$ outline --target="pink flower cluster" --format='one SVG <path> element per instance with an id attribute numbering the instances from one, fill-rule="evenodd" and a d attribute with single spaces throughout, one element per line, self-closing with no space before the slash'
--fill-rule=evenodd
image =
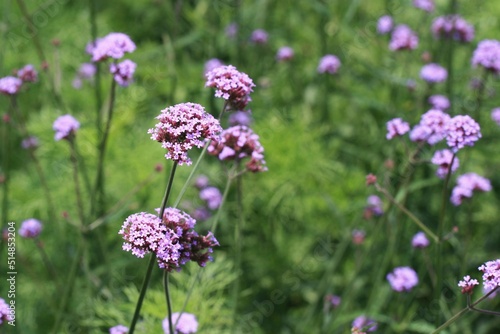
<path id="1" fill-rule="evenodd" d="M 485 288 L 490 290 L 495 288 L 500 287 L 500 259 L 491 261 L 487 261 L 477 269 L 483 272 L 483 284 Z"/>
<path id="2" fill-rule="evenodd" d="M 71 140 L 74 135 L 79 128 L 80 128 L 80 124 L 73 116 L 69 115 L 62 115 L 55 120 L 53 124 L 53 128 L 55 131 L 55 140 L 58 141 L 64 139 Z"/>
<path id="3" fill-rule="evenodd" d="M 378 21 L 377 22 L 377 31 L 378 33 L 383 35 L 388 33 L 393 29 L 394 23 L 393 19 L 392 17 L 388 15 L 383 15 L 385 16 L 380 17 Z"/>
<path id="4" fill-rule="evenodd" d="M 445 138 L 446 134 L 445 126 L 450 119 L 450 116 L 442 111 L 437 109 L 431 109 L 422 115 L 420 122 L 412 130 L 410 134 L 410 139 L 417 142 L 424 141 L 431 145 L 433 145 Z"/>
<path id="5" fill-rule="evenodd" d="M 209 154 L 216 156 L 221 160 L 234 160 L 239 161 L 245 158 L 251 158 L 246 164 L 246 169 L 252 172 L 258 172 L 267 171 L 263 154 L 264 150 L 259 141 L 259 136 L 246 126 L 236 125 L 225 130 L 221 133 L 220 140 L 216 140 L 212 141 L 208 149 Z"/>
<path id="6" fill-rule="evenodd" d="M 337 73 L 338 69 L 340 68 L 341 64 L 340 60 L 335 55 L 327 54 L 320 59 L 320 62 L 317 69 L 318 73 L 326 73 L 333 74 Z"/>
<path id="7" fill-rule="evenodd" d="M 386 127 L 387 125 L 387 133 L 386 137 L 389 141 L 395 137 L 404 135 L 406 133 L 410 130 L 409 124 L 401 119 L 402 118 L 395 118 L 387 122 Z"/>
<path id="8" fill-rule="evenodd" d="M 23 82 L 21 79 L 12 76 L 8 76 L 6 77 L 0 78 L 0 93 L 6 95 L 14 95 L 18 93 L 21 87 Z"/>
<path id="9" fill-rule="evenodd" d="M 473 40 L 474 36 L 474 27 L 468 23 L 468 22 L 458 15 L 447 15 L 438 17 L 433 21 L 431 29 L 434 37 L 439 38 L 450 38 L 456 40 L 460 42 L 469 42 Z"/>
<path id="10" fill-rule="evenodd" d="M 243 110 L 251 100 L 249 94 L 252 92 L 255 85 L 252 80 L 247 74 L 240 72 L 233 65 L 228 65 L 226 66 L 218 66 L 206 74 L 206 87 L 212 87 L 216 89 L 215 96 L 224 99 L 236 110 Z"/>
<path id="11" fill-rule="evenodd" d="M 194 103 L 181 103 L 162 110 L 160 115 L 156 117 L 159 121 L 154 128 L 147 130 L 153 140 L 160 142 L 163 148 L 167 150 L 165 157 L 179 163 L 179 165 L 185 164 L 189 165 L 192 163 L 187 153 L 192 147 L 202 147 L 205 143 L 204 139 L 217 140 L 219 134 L 222 130 L 218 121 L 204 109 L 201 105 Z"/>
<path id="12" fill-rule="evenodd" d="M 41 232 L 42 228 L 42 224 L 39 220 L 32 218 L 24 221 L 23 221 L 19 230 L 19 235 L 24 238 L 37 238 Z"/>
<path id="13" fill-rule="evenodd" d="M 176 312 L 172 314 L 172 322 L 175 327 L 175 334 L 192 334 L 197 332 L 198 328 L 198 322 L 195 316 L 192 314 L 184 312 L 182 313 Z M 163 320 L 162 327 L 163 325 L 164 334 L 170 334 L 169 323 L 168 317 Z"/>
<path id="14" fill-rule="evenodd" d="M 92 61 L 95 62 L 102 61 L 108 59 L 108 58 L 119 59 L 123 57 L 125 53 L 130 53 L 135 51 L 136 47 L 132 40 L 131 40 L 129 36 L 123 33 L 110 33 L 104 37 L 97 40 L 95 46 L 91 45 L 87 48 L 92 57 Z"/>
<path id="15" fill-rule="evenodd" d="M 438 64 L 432 63 L 431 64 L 427 64 L 422 67 L 420 73 L 420 77 L 424 80 L 429 83 L 437 83 L 444 82 L 447 78 L 448 74 L 446 69 Z"/>
<path id="16" fill-rule="evenodd" d="M 435 152 L 431 160 L 431 163 L 438 166 L 436 174 L 439 178 L 444 179 L 448 173 L 449 170 L 451 174 L 459 168 L 459 160 L 456 156 L 453 159 L 454 153 L 447 149 L 443 149 L 445 150 L 440 150 Z M 451 163 L 451 169 L 449 168 Z"/>
<path id="17" fill-rule="evenodd" d="M 17 71 L 17 77 L 23 81 L 24 82 L 36 82 L 38 79 L 38 73 L 35 69 L 33 65 L 29 64 Z"/>
<path id="18" fill-rule="evenodd" d="M 486 69 L 496 74 L 500 73 L 500 42 L 496 40 L 482 40 L 478 45 L 474 52 L 472 57 L 471 62 L 474 67 L 481 66 Z"/>
<path id="19" fill-rule="evenodd" d="M 4 322 L 8 322 L 11 321 L 12 318 L 9 305 L 6 303 L 4 299 L 0 298 L 0 324 L 1 326 Z"/>
<path id="20" fill-rule="evenodd" d="M 408 267 L 397 267 L 390 273 L 386 277 L 390 284 L 393 290 L 400 292 L 407 292 L 417 285 L 419 281 L 417 274 L 412 268 Z"/>
<path id="21" fill-rule="evenodd" d="M 482 137 L 479 124 L 473 119 L 467 115 L 457 115 L 449 120 L 445 125 L 446 139 L 448 145 L 455 153 L 462 148 L 466 146 L 473 146 L 476 141 Z"/>
<path id="22" fill-rule="evenodd" d="M 492 187 L 490 182 L 488 179 L 478 175 L 474 173 L 467 173 L 462 175 L 457 178 L 457 185 L 453 188 L 450 200 L 456 206 L 461 205 L 463 200 L 463 199 L 472 197 L 474 191 L 486 192 L 491 191 Z"/>
<path id="23" fill-rule="evenodd" d="M 396 26 L 392 32 L 391 39 L 389 45 L 389 49 L 393 51 L 406 50 L 412 50 L 417 48 L 419 41 L 418 36 L 406 25 L 402 24 Z"/>
<path id="24" fill-rule="evenodd" d="M 461 291 L 462 294 L 472 294 L 473 290 L 475 285 L 479 285 L 479 281 L 478 283 L 477 279 L 470 279 L 472 278 L 468 275 L 464 276 L 463 280 L 459 281 L 458 286 L 462 288 Z"/>
<path id="25" fill-rule="evenodd" d="M 434 0 L 413 0 L 413 5 L 417 8 L 421 9 L 429 13 L 434 11 L 435 7 Z"/>
<path id="26" fill-rule="evenodd" d="M 127 59 L 117 64 L 113 63 L 110 66 L 110 73 L 114 75 L 115 81 L 120 85 L 126 87 L 132 82 L 134 73 L 137 65 L 132 61 Z"/>

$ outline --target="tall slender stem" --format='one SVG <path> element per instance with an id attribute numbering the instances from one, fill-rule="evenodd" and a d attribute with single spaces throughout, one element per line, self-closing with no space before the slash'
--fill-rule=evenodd
<path id="1" fill-rule="evenodd" d="M 233 290 L 233 313 L 234 320 L 233 324 L 236 325 L 237 323 L 237 310 L 240 286 L 241 266 L 242 239 L 241 232 L 243 227 L 244 219 L 243 207 L 242 198 L 242 175 L 240 174 L 236 177 L 237 199 L 237 203 L 238 219 L 235 225 L 234 235 L 235 259 L 235 269 L 237 273 L 234 283 Z M 241 162 L 237 161 L 236 166 L 237 171 Z"/>
<path id="2" fill-rule="evenodd" d="M 10 168 L 9 164 L 10 158 L 9 150 L 10 142 L 10 126 L 9 122 L 5 121 L 3 123 L 3 128 L 2 153 L 2 175 L 0 175 L 2 179 L 0 182 L 2 186 L 3 190 L 2 205 L 2 210 L 0 228 L 6 225 L 8 220 L 9 202 L 9 196 Z M 9 117 L 7 113 L 7 117 Z"/>
<path id="3" fill-rule="evenodd" d="M 83 233 L 85 230 L 85 217 L 82 196 L 80 187 L 79 176 L 78 160 L 75 145 L 75 137 L 69 139 L 70 147 L 71 151 L 70 155 L 70 159 L 73 166 L 73 179 L 75 187 L 76 203 L 82 231 Z"/>
<path id="4" fill-rule="evenodd" d="M 95 64 L 96 68 L 96 72 L 94 78 L 95 79 L 94 86 L 94 90 L 96 109 L 96 127 L 99 135 L 101 135 L 102 127 L 102 120 L 101 109 L 102 105 L 101 84 L 101 67 L 99 62 Z M 90 21 L 92 42 L 94 47 L 96 46 L 97 35 L 96 8 L 96 0 L 89 0 Z"/>
<path id="5" fill-rule="evenodd" d="M 169 274 L 165 269 L 163 278 L 164 280 L 164 285 L 166 300 L 168 313 L 169 333 L 175 333 L 173 324 L 172 319 L 172 310 L 171 299 L 169 289 Z"/>

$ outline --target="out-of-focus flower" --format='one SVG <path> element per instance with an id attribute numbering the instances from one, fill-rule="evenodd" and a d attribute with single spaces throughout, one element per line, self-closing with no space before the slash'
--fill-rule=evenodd
<path id="1" fill-rule="evenodd" d="M 429 13 L 434 11 L 435 7 L 434 1 L 432 0 L 413 0 L 413 5 L 417 8 L 421 9 Z"/>
<path id="2" fill-rule="evenodd" d="M 90 63 L 82 63 L 78 71 L 78 76 L 83 79 L 89 80 L 93 78 L 96 72 L 96 67 L 94 64 Z"/>
<path id="3" fill-rule="evenodd" d="M 206 63 L 205 61 L 204 70 L 204 76 L 208 75 L 207 74 L 207 73 L 220 66 L 223 66 L 224 64 L 222 61 L 216 58 L 211 58 L 213 59 L 209 59 Z"/>
<path id="4" fill-rule="evenodd" d="M 265 30 L 261 29 L 257 29 L 253 31 L 250 38 L 253 43 L 260 44 L 266 44 L 268 40 L 268 34 Z"/>
<path id="5" fill-rule="evenodd" d="M 35 69 L 33 65 L 29 64 L 17 71 L 17 77 L 23 81 L 24 82 L 36 82 L 38 79 L 38 73 Z"/>
<path id="6" fill-rule="evenodd" d="M 393 51 L 406 50 L 412 50 L 417 48 L 419 40 L 417 35 L 406 25 L 402 24 L 397 26 L 392 30 L 391 40 L 389 44 L 389 49 Z"/>
<path id="7" fill-rule="evenodd" d="M 218 209 L 222 201 L 222 195 L 219 189 L 215 187 L 211 186 L 207 186 L 209 187 L 206 187 L 201 190 L 199 195 L 201 199 L 205 201 L 209 209 L 213 210 Z"/>
<path id="8" fill-rule="evenodd" d="M 24 238 L 37 238 L 41 232 L 42 228 L 42 224 L 39 220 L 32 218 L 31 218 L 22 222 L 21 226 L 19 230 L 19 235 Z"/>
<path id="9" fill-rule="evenodd" d="M 415 234 L 412 239 L 412 247 L 417 248 L 424 248 L 428 247 L 430 243 L 426 236 L 424 232 L 419 232 Z"/>
<path id="10" fill-rule="evenodd" d="M 120 85 L 124 87 L 128 86 L 132 82 L 134 73 L 137 65 L 132 61 L 127 59 L 117 64 L 113 63 L 110 66 L 110 73 L 114 75 L 114 80 Z"/>
<path id="11" fill-rule="evenodd" d="M 25 149 L 36 149 L 39 145 L 39 141 L 37 137 L 33 136 L 30 136 L 22 140 L 21 145 L 22 148 Z"/>
<path id="12" fill-rule="evenodd" d="M 437 109 L 431 109 L 422 115 L 420 122 L 413 128 L 410 134 L 410 138 L 412 141 L 421 142 L 426 141 L 429 145 L 434 145 L 445 138 L 446 134 L 446 130 L 445 126 L 448 122 L 450 120 L 450 116 L 442 111 Z"/>
<path id="13" fill-rule="evenodd" d="M 472 294 L 475 285 L 479 285 L 478 281 L 475 279 L 471 279 L 469 275 L 465 275 L 467 276 L 464 276 L 463 280 L 459 281 L 458 286 L 462 288 L 461 291 L 462 294 Z"/>
<path id="14" fill-rule="evenodd" d="M 249 127 L 250 126 L 252 122 L 251 112 L 250 110 L 247 110 L 243 111 L 238 111 L 234 112 L 229 115 L 228 121 L 231 126 L 241 125 Z"/>
<path id="15" fill-rule="evenodd" d="M 341 305 L 341 297 L 336 295 L 330 294 L 325 296 L 325 302 L 327 309 L 334 308 L 334 309 Z"/>
<path id="16" fill-rule="evenodd" d="M 484 287 L 489 289 L 493 289 L 500 286 L 500 259 L 495 259 L 497 260 L 487 261 L 477 269 L 483 272 L 483 283 Z"/>
<path id="17" fill-rule="evenodd" d="M 130 331 L 129 330 L 126 326 L 122 325 L 118 325 L 109 329 L 109 334 L 126 334 Z"/>
<path id="18" fill-rule="evenodd" d="M 233 160 L 240 161 L 246 158 L 250 159 L 246 164 L 247 171 L 258 172 L 267 171 L 266 163 L 263 156 L 264 149 L 260 143 L 258 135 L 253 132 L 249 127 L 237 125 L 222 131 L 220 140 L 213 140 L 208 148 L 208 153 L 217 157 L 221 160 Z"/>
<path id="19" fill-rule="evenodd" d="M 58 141 L 62 139 L 71 139 L 72 137 L 80 127 L 80 123 L 71 115 L 62 115 L 55 120 L 53 124 L 53 128 L 55 132 L 55 140 Z"/>
<path id="20" fill-rule="evenodd" d="M 251 100 L 249 94 L 252 92 L 255 85 L 250 77 L 245 73 L 238 71 L 232 64 L 227 66 L 220 66 L 207 73 L 205 87 L 212 87 L 216 89 L 215 96 L 226 100 L 237 110 L 243 110 Z"/>
<path id="21" fill-rule="evenodd" d="M 21 87 L 23 82 L 21 79 L 12 76 L 8 76 L 6 77 L 0 78 L 0 93 L 6 95 L 14 95 L 18 93 Z"/>
<path id="22" fill-rule="evenodd" d="M 333 74 L 337 73 L 338 69 L 340 68 L 341 64 L 340 60 L 334 55 L 330 54 L 327 54 L 320 59 L 320 62 L 317 69 L 318 73 L 326 73 Z"/>
<path id="23" fill-rule="evenodd" d="M 184 312 L 182 313 L 176 312 L 172 314 L 172 322 L 174 327 L 175 334 L 189 334 L 196 333 L 198 329 L 198 322 L 195 316 L 192 314 Z M 169 328 L 169 321 L 168 316 L 163 320 L 163 329 L 165 334 L 171 334 Z"/>
<path id="24" fill-rule="evenodd" d="M 366 234 L 363 230 L 361 230 L 356 229 L 352 231 L 352 242 L 357 245 L 361 245 L 364 242 Z"/>
<path id="25" fill-rule="evenodd" d="M 500 42 L 496 40 L 482 40 L 478 45 L 474 52 L 472 57 L 471 62 L 474 67 L 480 66 L 491 72 L 496 74 L 500 73 Z"/>
<path id="26" fill-rule="evenodd" d="M 294 56 L 294 52 L 292 48 L 288 46 L 283 46 L 285 47 L 282 47 L 277 51 L 276 58 L 278 61 L 283 62 L 291 60 Z"/>
<path id="27" fill-rule="evenodd" d="M 482 137 L 479 124 L 473 119 L 467 115 L 457 115 L 449 120 L 445 125 L 446 139 L 448 145 L 452 150 L 455 153 L 466 146 L 473 146 L 476 141 Z"/>
<path id="28" fill-rule="evenodd" d="M 387 122 L 386 126 L 387 128 L 387 132 L 386 139 L 390 140 L 394 138 L 394 137 L 401 136 L 408 132 L 410 129 L 409 124 L 401 119 L 402 118 L 395 118 Z"/>
<path id="29" fill-rule="evenodd" d="M 197 177 L 195 181 L 195 187 L 196 187 L 201 190 L 202 189 L 208 186 L 209 186 L 209 181 L 208 177 L 204 175 L 201 175 Z"/>
<path id="30" fill-rule="evenodd" d="M 373 216 L 379 216 L 383 214 L 383 205 L 382 201 L 379 196 L 375 195 L 369 195 L 367 199 L 367 205 L 364 210 L 364 218 L 369 219 Z"/>
<path id="31" fill-rule="evenodd" d="M 420 77 L 424 80 L 429 83 L 437 83 L 444 82 L 447 78 L 448 74 L 446 69 L 438 64 L 432 63 L 431 64 L 427 64 L 423 66 L 420 72 Z"/>
<path id="32" fill-rule="evenodd" d="M 363 315 L 361 315 L 354 319 L 353 323 L 352 324 L 352 330 L 350 330 L 354 333 L 362 333 L 359 331 L 372 332 L 373 332 L 377 330 L 378 326 L 376 322 L 374 320 L 367 317 Z"/>
<path id="33" fill-rule="evenodd" d="M 367 186 L 375 184 L 377 181 L 377 176 L 371 173 L 367 175 L 366 178 L 365 182 Z"/>
<path id="34" fill-rule="evenodd" d="M 454 156 L 453 152 L 447 149 L 443 149 L 435 152 L 431 160 L 431 163 L 438 166 L 436 174 L 439 178 L 443 179 L 447 176 L 448 172 L 453 173 L 458 169 L 459 165 L 459 159 Z M 450 167 L 453 160 L 453 164 Z"/>
<path id="35" fill-rule="evenodd" d="M 201 105 L 193 103 L 181 103 L 162 110 L 160 115 L 156 117 L 159 121 L 154 128 L 147 130 L 153 140 L 160 142 L 167 151 L 165 158 L 173 160 L 181 165 L 185 164 L 189 165 L 192 163 L 187 153 L 192 147 L 202 147 L 205 143 L 205 139 L 215 140 L 218 139 L 218 135 L 222 130 L 218 120 L 208 113 L 205 110 Z"/>
<path id="36" fill-rule="evenodd" d="M 4 322 L 8 322 L 12 320 L 12 318 L 9 305 L 6 303 L 4 299 L 0 298 L 0 324 L 1 326 Z"/>
<path id="37" fill-rule="evenodd" d="M 432 108 L 433 109 L 442 110 L 442 111 L 446 110 L 450 107 L 450 103 L 449 99 L 445 96 L 436 94 L 429 97 L 428 101 Z"/>
<path id="38" fill-rule="evenodd" d="M 464 43 L 472 41 L 474 37 L 474 27 L 468 23 L 468 22 L 458 15 L 448 15 L 437 17 L 433 22 L 431 28 L 433 34 L 435 38 L 450 38 Z"/>
<path id="39" fill-rule="evenodd" d="M 491 119 L 500 126 L 500 108 L 494 108 L 491 112 Z"/>
<path id="40" fill-rule="evenodd" d="M 387 279 L 391 285 L 392 289 L 398 292 L 407 292 L 417 285 L 419 281 L 417 274 L 412 268 L 408 267 L 396 267 L 393 271 L 387 275 Z"/>
<path id="41" fill-rule="evenodd" d="M 490 182 L 488 179 L 478 175 L 474 173 L 467 173 L 462 175 L 457 178 L 457 185 L 453 188 L 450 200 L 456 206 L 461 205 L 464 198 L 472 198 L 473 192 L 477 191 L 482 192 L 486 192 L 491 191 L 492 187 Z"/>
<path id="42" fill-rule="evenodd" d="M 136 46 L 129 36 L 123 33 L 111 33 L 96 41 L 96 46 L 90 48 L 92 56 L 92 61 L 95 62 L 106 60 L 108 58 L 119 59 L 123 57 L 125 53 L 130 53 L 136 50 Z"/>
<path id="43" fill-rule="evenodd" d="M 230 38 L 235 38 L 238 32 L 238 26 L 237 24 L 233 22 L 228 25 L 225 30 L 226 36 Z"/>
<path id="44" fill-rule="evenodd" d="M 378 19 L 377 26 L 377 32 L 380 34 L 386 34 L 390 32 L 393 28 L 394 24 L 393 18 L 392 17 L 388 15 L 384 15 Z"/>

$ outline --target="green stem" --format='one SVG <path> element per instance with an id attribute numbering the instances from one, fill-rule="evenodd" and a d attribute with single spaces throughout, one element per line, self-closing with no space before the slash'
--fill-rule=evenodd
<path id="1" fill-rule="evenodd" d="M 94 89 L 96 108 L 96 127 L 99 135 L 101 135 L 102 127 L 102 120 L 101 109 L 102 105 L 101 84 L 101 67 L 99 62 L 95 63 L 96 68 L 96 72 L 94 78 L 95 80 Z M 90 23 L 91 27 L 91 34 L 92 42 L 94 47 L 96 46 L 97 34 L 96 11 L 96 0 L 89 0 Z"/>
<path id="2" fill-rule="evenodd" d="M 11 155 L 9 154 L 12 150 L 9 150 L 10 142 L 10 124 L 4 121 L 3 124 L 2 157 L 2 173 L 0 176 L 4 179 L 0 182 L 2 185 L 3 190 L 2 205 L 2 210 L 0 226 L 3 228 L 8 221 L 9 201 L 9 192 L 10 172 L 10 168 L 9 163 Z"/>
<path id="3" fill-rule="evenodd" d="M 83 204 L 82 196 L 80 186 L 79 177 L 78 160 L 76 152 L 75 143 L 75 137 L 73 136 L 68 139 L 70 146 L 70 159 L 73 166 L 73 179 L 75 186 L 76 202 L 80 223 L 81 228 L 82 232 L 85 232 L 85 218 Z"/>
<path id="4" fill-rule="evenodd" d="M 55 269 L 47 254 L 41 241 L 37 238 L 38 239 L 34 239 L 35 244 L 40 253 L 41 256 L 45 266 L 46 266 L 47 270 L 56 284 L 57 285 L 59 285 L 59 280 Z"/>
<path id="5" fill-rule="evenodd" d="M 235 259 L 235 270 L 237 274 L 234 282 L 233 291 L 233 312 L 234 320 L 233 324 L 235 325 L 238 323 L 237 318 L 238 311 L 237 313 L 240 285 L 241 268 L 242 238 L 242 230 L 244 222 L 244 218 L 242 198 L 242 175 L 238 175 L 236 178 L 237 198 L 237 202 L 238 220 L 235 225 L 234 235 Z M 239 170 L 240 161 L 237 161 L 236 165 L 236 169 Z"/>
<path id="6" fill-rule="evenodd" d="M 166 300 L 167 304 L 168 316 L 169 329 L 169 333 L 175 333 L 174 328 L 172 321 L 172 313 L 171 299 L 169 289 L 169 274 L 165 269 L 163 277 L 165 292 Z"/>

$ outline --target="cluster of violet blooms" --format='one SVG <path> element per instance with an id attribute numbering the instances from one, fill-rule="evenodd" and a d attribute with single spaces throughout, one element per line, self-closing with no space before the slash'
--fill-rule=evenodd
<path id="1" fill-rule="evenodd" d="M 198 322 L 195 315 L 185 312 L 176 312 L 172 314 L 172 323 L 176 324 L 175 329 L 175 334 L 195 334 L 198 330 Z M 109 334 L 129 334 L 129 328 L 123 325 L 117 325 L 109 329 Z M 162 323 L 164 334 L 170 334 L 169 323 L 168 317 L 166 317 Z"/>
<path id="2" fill-rule="evenodd" d="M 16 71 L 16 76 L 8 76 L 0 78 L 0 94 L 10 96 L 18 94 L 25 83 L 34 83 L 38 81 L 38 73 L 33 65 L 29 64 Z"/>

